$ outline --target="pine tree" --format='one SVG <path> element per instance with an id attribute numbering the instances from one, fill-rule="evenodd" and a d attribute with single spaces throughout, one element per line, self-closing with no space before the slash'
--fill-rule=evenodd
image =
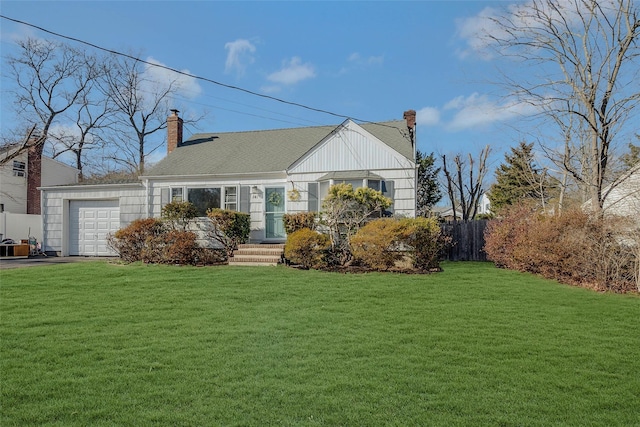
<path id="1" fill-rule="evenodd" d="M 427 156 L 418 150 L 416 151 L 417 177 L 417 216 L 426 216 L 433 206 L 443 197 L 437 177 L 440 172 L 440 168 L 435 168 L 435 158 L 433 153 Z"/>
<path id="2" fill-rule="evenodd" d="M 495 173 L 496 182 L 490 188 L 488 195 L 491 205 L 491 211 L 497 212 L 504 207 L 526 199 L 539 200 L 543 206 L 548 198 L 552 186 L 546 172 L 535 165 L 533 153 L 533 143 L 529 144 L 522 142 L 516 147 L 512 147 L 511 152 L 505 154 L 505 162 L 499 166 Z"/>

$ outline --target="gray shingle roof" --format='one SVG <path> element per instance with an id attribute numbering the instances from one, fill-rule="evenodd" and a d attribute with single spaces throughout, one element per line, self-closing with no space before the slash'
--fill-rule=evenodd
<path id="1" fill-rule="evenodd" d="M 165 176 L 223 174 L 278 172 L 287 170 L 293 163 L 307 153 L 317 144 L 335 130 L 339 126 L 319 126 L 310 127 L 270 130 L 216 133 L 202 133 L 193 135 L 146 173 L 145 176 Z M 405 120 L 387 122 L 360 125 L 366 130 L 409 159 L 414 158 Z"/>

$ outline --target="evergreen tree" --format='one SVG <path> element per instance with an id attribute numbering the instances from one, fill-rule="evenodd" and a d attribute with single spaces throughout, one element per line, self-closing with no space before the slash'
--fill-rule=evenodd
<path id="1" fill-rule="evenodd" d="M 636 164 L 640 163 L 640 146 L 635 145 L 632 143 L 627 144 L 630 151 L 622 155 L 621 159 L 625 170 L 629 170 L 635 166 Z M 639 140 L 640 139 L 640 135 L 638 135 Z"/>
<path id="2" fill-rule="evenodd" d="M 533 153 L 533 143 L 529 144 L 522 142 L 516 147 L 512 147 L 511 152 L 505 154 L 505 162 L 499 166 L 495 173 L 496 182 L 491 186 L 487 195 L 491 203 L 491 210 L 496 213 L 503 207 L 514 204 L 521 200 L 528 199 L 539 200 L 543 206 L 549 196 L 549 191 L 551 186 L 549 178 L 544 171 L 535 165 Z"/>
<path id="3" fill-rule="evenodd" d="M 442 197 L 442 193 L 437 178 L 441 169 L 435 167 L 435 158 L 433 153 L 427 156 L 418 150 L 416 152 L 417 176 L 417 216 L 426 216 L 431 209 Z"/>

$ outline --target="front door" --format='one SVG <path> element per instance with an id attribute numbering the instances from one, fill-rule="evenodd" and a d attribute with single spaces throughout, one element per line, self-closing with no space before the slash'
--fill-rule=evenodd
<path id="1" fill-rule="evenodd" d="M 265 235 L 266 239 L 284 239 L 286 236 L 284 229 L 283 219 L 283 215 L 285 212 L 285 191 L 284 187 L 267 187 L 265 190 Z"/>

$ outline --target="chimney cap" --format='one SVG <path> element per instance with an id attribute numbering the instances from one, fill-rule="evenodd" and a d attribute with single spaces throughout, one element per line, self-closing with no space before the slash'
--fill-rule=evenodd
<path id="1" fill-rule="evenodd" d="M 179 110 L 177 109 L 171 109 L 170 111 L 172 112 L 174 116 L 177 116 L 179 112 Z"/>

